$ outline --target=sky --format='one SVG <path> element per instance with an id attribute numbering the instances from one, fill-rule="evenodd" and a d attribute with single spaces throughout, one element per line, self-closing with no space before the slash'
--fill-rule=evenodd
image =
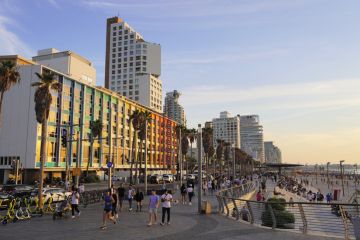
<path id="1" fill-rule="evenodd" d="M 92 61 L 97 69 L 97 84 L 103 86 L 104 70 L 106 17 L 120 16 L 148 41 L 162 44 L 162 79 L 165 92 L 177 89 L 182 93 L 180 100 L 185 109 L 189 127 L 193 127 L 217 117 L 221 111 L 227 110 L 234 115 L 258 114 L 264 129 L 264 139 L 275 143 L 282 150 L 283 162 L 294 163 L 337 163 L 343 159 L 348 163 L 360 163 L 360 30 L 358 26 L 360 22 L 360 1 L 352 0 L 342 1 L 328 0 L 143 0 L 0 0 L 0 55 L 19 54 L 29 58 L 36 55 L 37 50 L 52 47 L 62 50 L 72 50 Z"/>

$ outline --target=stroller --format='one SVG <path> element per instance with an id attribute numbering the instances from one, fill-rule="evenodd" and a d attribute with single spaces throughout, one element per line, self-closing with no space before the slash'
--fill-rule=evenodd
<path id="1" fill-rule="evenodd" d="M 55 212 L 53 214 L 53 220 L 56 220 L 57 218 L 61 218 L 66 216 L 67 212 L 68 212 L 72 209 L 71 208 L 69 201 L 71 199 L 67 198 L 67 199 L 65 198 L 64 200 L 57 203 L 55 208 Z"/>

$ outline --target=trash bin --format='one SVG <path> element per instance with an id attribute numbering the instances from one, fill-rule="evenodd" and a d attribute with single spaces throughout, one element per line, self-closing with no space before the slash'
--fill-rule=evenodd
<path id="1" fill-rule="evenodd" d="M 353 225 L 354 233 L 356 240 L 360 240 L 360 216 L 355 217 L 351 218 L 352 223 Z"/>
<path id="2" fill-rule="evenodd" d="M 211 203 L 208 201 L 202 201 L 202 213 L 207 214 L 211 214 L 212 210 L 211 207 Z"/>

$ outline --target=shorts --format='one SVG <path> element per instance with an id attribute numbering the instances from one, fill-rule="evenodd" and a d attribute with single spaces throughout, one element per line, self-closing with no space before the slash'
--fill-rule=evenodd
<path id="1" fill-rule="evenodd" d="M 103 210 L 107 213 L 111 212 L 113 210 L 111 209 L 106 208 Z"/>
<path id="2" fill-rule="evenodd" d="M 157 214 L 157 208 L 149 208 L 149 213 L 152 213 Z"/>

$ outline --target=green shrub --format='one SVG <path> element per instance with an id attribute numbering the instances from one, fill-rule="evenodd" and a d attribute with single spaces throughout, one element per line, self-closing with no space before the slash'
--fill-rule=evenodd
<path id="1" fill-rule="evenodd" d="M 269 203 L 265 205 L 265 211 L 263 212 L 261 217 L 262 221 L 262 225 L 265 226 L 272 227 L 273 223 L 270 210 L 269 208 L 270 202 L 274 213 L 276 222 L 276 227 L 279 228 L 288 228 L 287 224 L 291 224 L 295 223 L 295 219 L 294 214 L 287 211 L 286 212 L 285 204 L 286 200 L 282 198 L 269 198 L 267 202 Z"/>
<path id="2" fill-rule="evenodd" d="M 289 212 L 285 210 L 284 211 L 280 211 L 274 210 L 274 213 L 276 221 L 276 227 L 279 228 L 287 228 L 286 225 L 287 224 L 291 224 L 295 223 L 295 219 L 294 214 Z M 269 209 L 268 209 L 263 212 L 261 217 L 263 226 L 272 227 L 273 225 L 273 223 L 270 211 Z"/>
<path id="3" fill-rule="evenodd" d="M 84 177 L 83 181 L 86 183 L 96 183 L 100 182 L 100 179 L 98 175 L 91 175 Z"/>

